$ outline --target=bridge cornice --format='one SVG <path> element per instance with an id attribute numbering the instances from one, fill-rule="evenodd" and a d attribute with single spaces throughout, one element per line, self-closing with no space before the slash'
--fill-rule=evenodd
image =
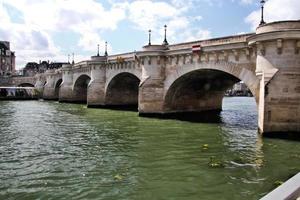
<path id="1" fill-rule="evenodd" d="M 247 41 L 248 41 L 249 45 L 252 45 L 256 43 L 257 42 L 270 41 L 278 39 L 283 39 L 283 40 L 287 39 L 291 39 L 300 40 L 300 29 L 298 30 L 291 30 L 287 32 L 288 31 L 280 31 L 268 32 L 255 35 L 249 37 Z"/>
<path id="2" fill-rule="evenodd" d="M 89 63 L 89 61 L 88 60 L 84 61 L 81 61 L 77 63 L 76 63 L 71 67 L 74 68 L 83 66 L 87 66 Z"/>
<path id="3" fill-rule="evenodd" d="M 108 63 L 113 62 L 117 62 L 121 59 L 123 59 L 125 61 L 130 60 L 134 60 L 135 56 L 137 52 L 129 52 L 127 53 L 117 54 L 109 56 L 108 55 L 107 61 Z"/>
<path id="4" fill-rule="evenodd" d="M 300 20 L 288 20 L 286 21 L 277 21 L 269 23 L 259 26 L 256 30 L 256 34 L 258 34 L 270 32 L 281 31 L 285 31 L 287 32 L 291 30 L 295 30 L 300 29 Z"/>
<path id="5" fill-rule="evenodd" d="M 76 73 L 89 72 L 91 71 L 91 66 L 89 65 L 85 65 L 87 66 L 81 65 L 83 66 L 79 66 L 75 67 L 72 69 L 73 73 Z"/>
<path id="6" fill-rule="evenodd" d="M 238 43 L 231 45 L 219 45 L 211 47 L 203 47 L 201 51 L 201 54 L 206 54 L 211 53 L 216 54 L 214 53 L 234 52 L 244 51 L 249 53 L 252 48 L 251 46 L 250 48 L 246 42 L 241 42 L 243 43 Z M 193 54 L 192 49 L 192 47 L 189 47 L 189 48 L 173 50 L 159 51 L 148 51 L 140 53 L 138 55 L 139 58 L 153 57 L 158 56 L 163 56 L 167 57 L 178 56 L 190 55 Z"/>
<path id="7" fill-rule="evenodd" d="M 137 54 L 138 57 L 142 57 L 153 56 L 163 56 L 167 53 L 166 52 L 165 50 L 155 50 L 151 51 L 147 50 L 149 51 L 142 51 Z"/>

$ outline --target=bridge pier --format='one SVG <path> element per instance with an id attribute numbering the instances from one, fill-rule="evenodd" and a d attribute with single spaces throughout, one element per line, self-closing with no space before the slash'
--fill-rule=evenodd
<path id="1" fill-rule="evenodd" d="M 48 100 L 58 100 L 59 98 L 59 88 L 62 81 L 61 74 L 56 72 L 53 70 L 48 70 L 45 72 L 46 78 L 46 83 L 44 87 L 43 95 L 43 99 Z"/>
<path id="2" fill-rule="evenodd" d="M 91 68 L 91 80 L 88 87 L 87 100 L 87 106 L 90 107 L 101 107 L 105 105 L 105 84 L 106 78 L 105 73 L 106 75 L 106 69 L 104 66 L 100 65 L 93 65 Z"/>
<path id="3" fill-rule="evenodd" d="M 272 135 L 288 132 L 300 132 L 300 55 L 299 51 L 300 47 L 300 25 L 299 21 L 288 21 L 284 22 L 277 22 L 271 23 L 258 27 L 256 31 L 256 35 L 251 36 L 248 40 L 250 45 L 255 46 L 257 50 L 256 72 L 257 76 L 261 79 L 260 84 L 259 109 L 259 120 L 258 124 L 260 132 L 265 134 Z"/>
<path id="4" fill-rule="evenodd" d="M 160 115 L 164 113 L 163 104 L 164 104 L 163 97 L 164 94 L 163 81 L 159 79 L 148 79 L 150 80 L 145 80 L 145 81 L 142 85 L 139 90 L 139 102 L 138 107 L 139 115 L 142 116 Z"/>
<path id="5" fill-rule="evenodd" d="M 39 97 L 42 97 L 43 95 L 44 88 L 45 82 L 45 80 L 44 80 L 42 75 L 40 74 L 38 74 L 34 77 L 36 77 L 36 81 L 34 85 L 34 86 L 37 90 L 39 94 Z"/>
<path id="6" fill-rule="evenodd" d="M 73 88 L 73 78 L 72 65 L 70 64 L 64 64 L 62 67 L 62 79 L 63 81 L 60 87 L 59 94 L 59 102 L 72 102 L 74 101 Z"/>
<path id="7" fill-rule="evenodd" d="M 139 102 L 138 107 L 139 115 L 143 116 L 144 115 L 160 115 L 164 113 L 164 107 L 163 109 L 164 99 L 164 83 L 166 74 L 165 73 L 165 68 L 166 62 L 165 58 L 161 52 L 168 48 L 164 45 L 153 45 L 151 46 L 146 46 L 142 49 L 145 50 L 138 55 L 141 57 L 142 73 L 142 79 L 140 84 L 139 95 Z"/>

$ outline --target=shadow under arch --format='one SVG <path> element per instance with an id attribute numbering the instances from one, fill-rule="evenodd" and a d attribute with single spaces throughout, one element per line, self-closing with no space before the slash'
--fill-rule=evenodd
<path id="1" fill-rule="evenodd" d="M 79 76 L 76 80 L 73 87 L 73 102 L 76 103 L 87 103 L 87 96 L 88 86 L 90 82 L 91 79 L 90 76 L 84 74 L 84 75 Z"/>
<path id="2" fill-rule="evenodd" d="M 106 107 L 114 109 L 127 110 L 132 110 L 137 111 L 138 107 L 138 101 L 139 89 L 140 79 L 135 75 L 131 73 L 127 72 L 122 72 L 122 73 L 115 75 L 108 84 L 106 89 L 105 96 L 105 103 Z"/>
<path id="3" fill-rule="evenodd" d="M 60 87 L 62 83 L 62 79 L 60 79 L 56 81 L 55 86 L 54 94 L 54 98 L 57 100 L 59 99 L 59 93 Z"/>
<path id="4" fill-rule="evenodd" d="M 22 83 L 17 86 L 19 87 L 34 87 L 34 85 L 30 83 Z"/>
<path id="5" fill-rule="evenodd" d="M 229 73 L 220 70 L 212 69 L 197 69 L 186 73 L 180 76 L 176 79 L 174 81 L 167 90 L 166 94 L 165 94 L 163 107 L 166 114 L 162 118 L 169 118 L 195 122 L 201 122 L 218 123 L 222 122 L 220 114 L 222 110 L 223 98 L 227 90 L 233 87 L 233 85 L 243 80 Z"/>

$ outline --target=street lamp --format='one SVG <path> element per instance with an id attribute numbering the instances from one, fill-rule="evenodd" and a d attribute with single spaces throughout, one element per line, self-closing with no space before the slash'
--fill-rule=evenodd
<path id="1" fill-rule="evenodd" d="M 148 35 L 149 39 L 148 37 L 149 41 L 148 44 L 150 47 L 151 43 L 151 29 L 149 29 L 148 34 L 149 32 L 149 37 Z"/>
<path id="2" fill-rule="evenodd" d="M 106 56 L 108 56 L 107 47 L 107 40 L 105 43 L 105 51 L 104 56 L 108 57 Z"/>
<path id="3" fill-rule="evenodd" d="M 75 64 L 74 57 L 74 53 L 72 53 L 72 57 L 73 57 L 72 62 L 73 66 Z"/>
<path id="4" fill-rule="evenodd" d="M 166 33 L 167 31 L 167 25 L 164 25 L 164 38 L 163 45 L 168 45 Z"/>
<path id="5" fill-rule="evenodd" d="M 260 2 L 261 6 L 261 20 L 259 25 L 261 25 L 259 26 L 263 25 L 267 23 L 264 21 L 264 6 L 266 2 L 265 0 L 261 0 Z"/>

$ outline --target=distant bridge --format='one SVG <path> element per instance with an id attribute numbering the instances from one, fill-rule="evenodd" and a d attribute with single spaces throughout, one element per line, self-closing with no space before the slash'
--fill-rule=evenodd
<path id="1" fill-rule="evenodd" d="M 225 91 L 239 81 L 243 81 L 251 91 L 257 102 L 259 119 L 258 124 L 260 132 L 282 132 L 291 131 L 300 132 L 300 21 L 284 21 L 271 23 L 259 26 L 255 33 L 172 45 L 145 45 L 141 51 L 111 56 L 93 56 L 90 60 L 77 63 L 73 65 L 69 64 L 64 65 L 60 70 L 49 70 L 44 74 L 40 74 L 35 77 L 14 79 L 15 86 L 24 83 L 29 83 L 42 90 L 44 99 L 55 99 L 61 102 L 86 102 L 89 107 L 97 107 L 126 106 L 137 105 L 140 115 L 222 110 L 222 101 Z M 193 52 L 193 47 L 200 47 L 201 51 Z"/>

